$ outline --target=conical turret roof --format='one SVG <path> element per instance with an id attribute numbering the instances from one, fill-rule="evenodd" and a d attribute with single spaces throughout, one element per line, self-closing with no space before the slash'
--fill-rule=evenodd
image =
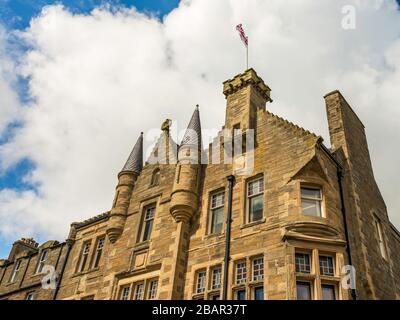
<path id="1" fill-rule="evenodd" d="M 181 143 L 180 147 L 185 146 L 191 146 L 195 145 L 201 148 L 201 125 L 199 111 L 199 107 L 200 106 L 196 105 L 196 108 L 192 116 L 185 133 Z"/>
<path id="2" fill-rule="evenodd" d="M 139 174 L 141 171 L 143 167 L 143 134 L 142 132 L 136 143 L 125 164 L 121 171 L 122 172 L 133 172 L 137 174 Z"/>

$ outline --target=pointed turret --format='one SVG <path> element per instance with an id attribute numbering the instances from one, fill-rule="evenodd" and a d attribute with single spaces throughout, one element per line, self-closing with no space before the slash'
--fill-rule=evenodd
<path id="1" fill-rule="evenodd" d="M 179 152 L 178 157 L 179 161 L 183 163 L 200 163 L 201 157 L 202 147 L 201 130 L 201 126 L 199 110 L 199 106 L 197 104 L 194 112 L 188 125 L 179 148 Z"/>
<path id="2" fill-rule="evenodd" d="M 120 174 L 124 172 L 132 172 L 137 174 L 141 174 L 140 173 L 143 167 L 143 132 L 142 132 L 138 139 L 127 160 L 125 164 L 120 173 Z"/>
<path id="3" fill-rule="evenodd" d="M 121 171 L 118 175 L 118 184 L 116 188 L 116 192 L 112 208 L 110 212 L 110 219 L 109 226 L 107 230 L 107 234 L 110 241 L 113 243 L 119 238 L 123 231 L 126 219 L 127 212 L 135 183 L 143 167 L 143 133 L 141 133 L 134 147 Z"/>

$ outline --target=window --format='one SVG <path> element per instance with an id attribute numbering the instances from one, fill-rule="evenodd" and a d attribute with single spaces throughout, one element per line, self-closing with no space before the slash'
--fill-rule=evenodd
<path id="1" fill-rule="evenodd" d="M 254 300 L 264 300 L 264 288 L 262 287 L 258 287 L 254 288 Z"/>
<path id="2" fill-rule="evenodd" d="M 238 290 L 236 293 L 236 300 L 246 300 L 246 291 L 244 290 Z"/>
<path id="3" fill-rule="evenodd" d="M 10 282 L 14 282 L 15 281 L 18 274 L 20 270 L 21 266 L 22 260 L 18 260 L 15 262 L 15 266 L 10 279 Z"/>
<path id="4" fill-rule="evenodd" d="M 205 289 L 206 279 L 206 272 L 204 271 L 199 271 L 197 275 L 196 288 L 196 292 L 197 294 L 204 293 Z"/>
<path id="5" fill-rule="evenodd" d="M 149 289 L 148 296 L 149 299 L 156 299 L 157 295 L 158 281 L 159 280 L 152 280 L 149 285 Z"/>
<path id="6" fill-rule="evenodd" d="M 297 281 L 296 285 L 297 293 L 297 300 L 310 300 L 312 299 L 311 292 L 311 284 L 308 282 L 303 282 Z"/>
<path id="7" fill-rule="evenodd" d="M 322 299 L 325 300 L 336 300 L 336 292 L 335 287 L 334 285 L 322 284 Z"/>
<path id="8" fill-rule="evenodd" d="M 259 281 L 263 280 L 264 276 L 264 263 L 263 258 L 257 258 L 253 260 L 253 281 Z"/>
<path id="9" fill-rule="evenodd" d="M 264 186 L 263 188 L 264 181 L 263 177 L 258 179 L 248 182 L 247 190 L 248 206 L 248 223 L 259 221 L 263 218 L 263 196 Z"/>
<path id="10" fill-rule="evenodd" d="M 99 263 L 101 258 L 104 245 L 105 239 L 104 237 L 97 239 L 97 244 L 94 258 L 93 263 L 93 268 L 97 268 L 99 265 Z"/>
<path id="11" fill-rule="evenodd" d="M 39 261 L 37 266 L 36 273 L 42 273 L 43 269 L 45 265 L 45 263 L 48 257 L 48 250 L 43 250 L 39 258 Z"/>
<path id="12" fill-rule="evenodd" d="M 323 255 L 319 256 L 320 274 L 326 276 L 334 276 L 334 261 L 333 257 L 329 256 L 321 256 Z"/>
<path id="13" fill-rule="evenodd" d="M 124 286 L 121 291 L 121 300 L 129 300 L 130 292 L 130 286 Z"/>
<path id="14" fill-rule="evenodd" d="M 210 297 L 211 299 L 209 300 L 220 300 L 220 295 L 211 295 Z"/>
<path id="15" fill-rule="evenodd" d="M 155 169 L 152 175 L 151 184 L 151 186 L 154 186 L 159 185 L 160 181 L 160 169 Z"/>
<path id="16" fill-rule="evenodd" d="M 220 289 L 221 287 L 221 268 L 219 267 L 215 267 L 217 268 L 212 269 L 212 281 L 211 288 L 214 289 Z"/>
<path id="17" fill-rule="evenodd" d="M 382 256 L 386 261 L 387 258 L 387 254 L 384 237 L 382 231 L 382 226 L 380 221 L 375 216 L 375 224 L 376 230 L 378 237 L 379 248 Z"/>
<path id="18" fill-rule="evenodd" d="M 224 192 L 220 192 L 211 196 L 211 209 L 210 207 L 211 213 L 211 224 L 210 233 L 212 234 L 221 233 L 223 227 L 224 219 Z"/>
<path id="19" fill-rule="evenodd" d="M 152 207 L 148 207 L 145 211 L 144 219 L 143 224 L 143 230 L 142 241 L 146 241 L 150 239 L 153 225 L 155 211 L 157 207 L 153 206 Z"/>
<path id="20" fill-rule="evenodd" d="M 135 300 L 143 300 L 144 286 L 144 284 L 142 283 L 140 283 L 136 285 L 135 290 Z"/>
<path id="21" fill-rule="evenodd" d="M 247 276 L 246 263 L 247 262 L 243 261 L 236 264 L 236 270 L 235 279 L 235 283 L 238 284 L 245 283 L 246 281 Z"/>
<path id="22" fill-rule="evenodd" d="M 310 261 L 310 255 L 305 253 L 296 253 L 295 256 L 295 260 L 296 272 L 303 273 L 309 273 L 311 272 Z"/>
<path id="23" fill-rule="evenodd" d="M 301 187 L 301 202 L 302 210 L 304 215 L 321 217 L 322 215 L 321 210 L 322 194 L 321 189 L 317 188 Z"/>
<path id="24" fill-rule="evenodd" d="M 91 244 L 90 242 L 87 242 L 83 244 L 83 246 L 80 261 L 80 266 L 79 264 L 78 272 L 82 272 L 85 270 L 89 255 Z"/>
<path id="25" fill-rule="evenodd" d="M 31 292 L 27 293 L 25 300 L 34 300 L 34 296 L 35 298 L 34 293 L 35 292 Z"/>

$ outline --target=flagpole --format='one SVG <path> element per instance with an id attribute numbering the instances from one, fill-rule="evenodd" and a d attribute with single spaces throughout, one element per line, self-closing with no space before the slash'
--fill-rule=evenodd
<path id="1" fill-rule="evenodd" d="M 247 43 L 246 50 L 246 70 L 250 69 L 249 68 L 248 61 L 248 45 Z"/>

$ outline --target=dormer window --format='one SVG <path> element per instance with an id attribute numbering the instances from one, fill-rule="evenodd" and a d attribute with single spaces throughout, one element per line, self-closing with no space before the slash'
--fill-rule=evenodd
<path id="1" fill-rule="evenodd" d="M 48 258 L 48 255 L 49 251 L 47 250 L 43 250 L 40 256 L 36 271 L 36 273 L 42 273 L 43 271 L 43 269 Z"/>
<path id="2" fill-rule="evenodd" d="M 322 192 L 320 188 L 316 187 L 308 187 L 302 186 L 301 189 L 301 201 L 302 211 L 304 215 L 320 217 L 322 216 L 322 211 L 321 207 L 322 199 Z"/>
<path id="3" fill-rule="evenodd" d="M 22 260 L 18 260 L 15 262 L 15 266 L 10 279 L 10 282 L 14 282 L 16 279 L 20 270 L 21 266 Z"/>

